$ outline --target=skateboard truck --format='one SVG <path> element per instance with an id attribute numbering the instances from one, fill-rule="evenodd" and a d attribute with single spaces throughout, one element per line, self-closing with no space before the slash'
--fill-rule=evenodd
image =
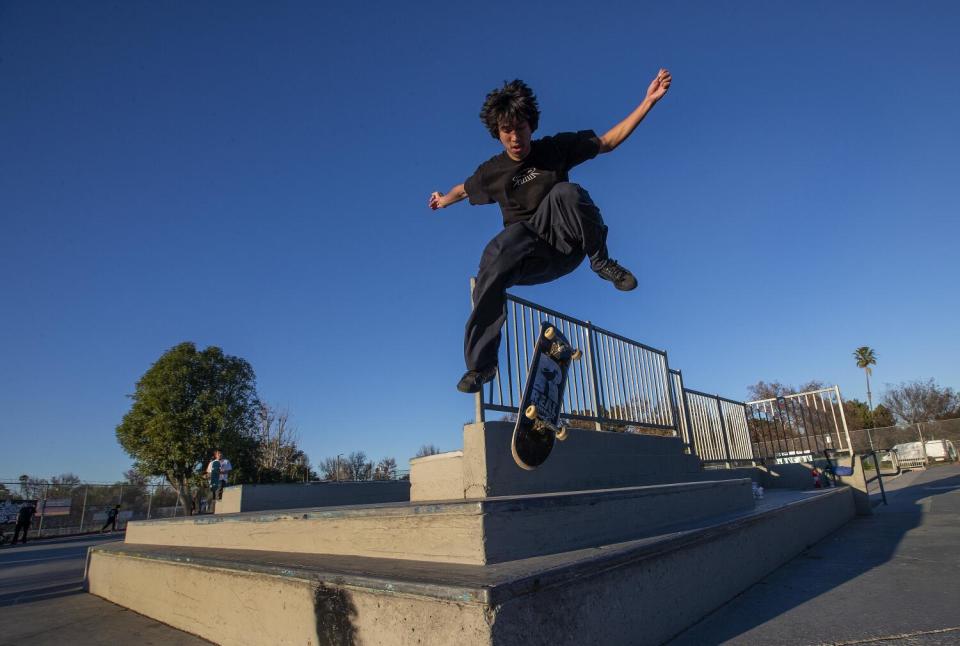
<path id="1" fill-rule="evenodd" d="M 553 424 L 547 420 L 539 418 L 537 406 L 532 404 L 526 408 L 524 413 L 525 417 L 533 422 L 533 430 L 543 433 L 546 432 L 552 432 L 558 441 L 565 441 L 568 436 L 566 427 Z"/>
<path id="2" fill-rule="evenodd" d="M 581 350 L 574 348 L 559 340 L 555 340 L 557 336 L 556 329 L 552 327 L 548 327 L 544 332 L 544 338 L 551 342 L 550 346 L 547 352 L 554 360 L 560 362 L 575 361 L 580 359 L 583 356 Z"/>

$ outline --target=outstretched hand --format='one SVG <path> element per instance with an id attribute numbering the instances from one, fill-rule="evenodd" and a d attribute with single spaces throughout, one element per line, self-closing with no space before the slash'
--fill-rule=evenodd
<path id="1" fill-rule="evenodd" d="M 668 70 L 661 68 L 656 76 L 650 84 L 647 91 L 647 98 L 655 102 L 660 100 L 666 93 L 670 86 L 672 78 Z"/>
<path id="2" fill-rule="evenodd" d="M 443 195 L 439 192 L 433 192 L 430 196 L 428 203 L 429 207 L 433 210 L 438 210 L 436 209 L 442 208 L 441 201 Z"/>

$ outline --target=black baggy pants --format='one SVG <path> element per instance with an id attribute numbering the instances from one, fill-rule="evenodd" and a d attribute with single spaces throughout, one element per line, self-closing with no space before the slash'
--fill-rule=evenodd
<path id="1" fill-rule="evenodd" d="M 27 522 L 17 522 L 15 526 L 15 530 L 13 539 L 12 544 L 16 544 L 18 537 L 22 531 L 22 543 L 26 544 L 27 540 L 27 535 L 29 531 L 31 524 L 30 520 Z"/>
<path id="2" fill-rule="evenodd" d="M 466 324 L 464 346 L 465 361 L 468 370 L 484 370 L 496 364 L 501 337 L 501 329 L 506 316 L 506 290 L 512 286 L 540 284 L 552 281 L 575 270 L 585 257 L 589 257 L 593 268 L 607 257 L 606 239 L 607 230 L 599 211 L 587 192 L 576 184 L 561 181 L 552 188 L 529 221 L 509 225 L 489 242 L 482 255 L 473 294 L 473 310 Z"/>

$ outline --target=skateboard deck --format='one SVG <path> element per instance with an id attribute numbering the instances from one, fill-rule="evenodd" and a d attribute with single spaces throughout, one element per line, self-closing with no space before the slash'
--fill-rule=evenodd
<path id="1" fill-rule="evenodd" d="M 580 358 L 580 351 L 572 347 L 559 329 L 546 322 L 542 322 L 528 371 L 526 383 L 517 414 L 517 419 L 512 437 L 511 451 L 516 464 L 527 471 L 539 467 L 549 456 L 557 439 L 563 441 L 567 436 L 566 429 L 560 425 L 560 416 L 570 362 Z"/>

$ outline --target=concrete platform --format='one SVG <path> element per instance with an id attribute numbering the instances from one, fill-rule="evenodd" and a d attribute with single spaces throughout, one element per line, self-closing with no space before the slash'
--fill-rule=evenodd
<path id="1" fill-rule="evenodd" d="M 224 490 L 222 500 L 216 501 L 215 514 L 314 507 L 370 504 L 408 501 L 410 497 L 410 481 L 377 481 L 357 482 L 331 482 L 252 484 L 230 486 Z"/>
<path id="2" fill-rule="evenodd" d="M 102 546 L 91 550 L 87 581 L 91 592 L 176 627 L 186 628 L 218 643 L 311 644 L 339 643 L 390 644 L 658 644 L 673 636 L 854 516 L 851 488 L 805 492 L 772 492 L 755 507 L 676 527 L 657 536 L 486 565 L 346 556 L 134 544 Z"/>
<path id="3" fill-rule="evenodd" d="M 569 429 L 569 439 L 557 443 L 549 459 L 534 471 L 521 470 L 513 461 L 510 449 L 513 425 L 507 421 L 464 425 L 462 450 L 411 460 L 411 501 L 456 500 L 592 489 L 604 489 L 690 481 L 704 478 L 700 461 L 696 456 L 685 454 L 680 438 Z"/>
<path id="4" fill-rule="evenodd" d="M 484 565 L 629 540 L 659 533 L 666 527 L 754 507 L 749 479 L 740 479 L 521 496 L 508 496 L 469 501 L 440 501 L 432 503 L 404 503 L 229 514 L 130 522 L 127 527 L 126 544 L 292 552 Z"/>

